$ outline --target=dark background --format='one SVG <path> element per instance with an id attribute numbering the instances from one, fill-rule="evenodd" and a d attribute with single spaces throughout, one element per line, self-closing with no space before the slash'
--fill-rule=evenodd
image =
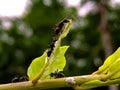
<path id="1" fill-rule="evenodd" d="M 120 43 L 120 6 L 118 3 L 114 8 L 109 2 L 111 1 L 107 0 L 82 0 L 81 5 L 79 8 L 82 8 L 86 3 L 90 2 L 94 5 L 94 9 L 87 14 L 86 16 L 82 17 L 78 15 L 78 10 L 74 7 L 67 7 L 67 5 L 65 1 L 59 0 L 49 0 L 52 2 L 48 5 L 45 1 L 47 0 L 31 0 L 32 4 L 32 5 L 29 6 L 29 11 L 26 10 L 27 14 L 20 18 L 0 18 L 0 82 L 1 84 L 6 83 L 10 83 L 12 78 L 16 75 L 22 76 L 27 74 L 27 69 L 33 59 L 41 55 L 48 47 L 54 35 L 53 32 L 54 32 L 55 24 L 58 24 L 62 19 L 67 18 L 72 18 L 73 20 L 73 24 L 71 28 L 71 30 L 67 37 L 62 41 L 62 45 L 70 45 L 70 47 L 67 52 L 66 55 L 67 60 L 67 64 L 64 70 L 65 75 L 68 76 L 74 76 L 79 75 L 90 74 L 96 70 L 97 70 L 99 66 L 101 66 L 107 56 L 108 56 L 112 53 L 119 47 Z M 9 28 L 5 28 L 2 24 L 4 22 L 8 22 L 12 24 L 13 25 Z M 95 90 L 103 89 L 107 90 L 107 87 L 99 87 L 101 88 L 92 89 Z M 54 89 L 57 90 L 59 89 Z"/>

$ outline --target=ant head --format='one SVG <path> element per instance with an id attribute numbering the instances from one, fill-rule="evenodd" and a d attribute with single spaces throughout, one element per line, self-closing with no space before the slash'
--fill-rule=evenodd
<path id="1" fill-rule="evenodd" d="M 50 73 L 50 77 L 54 77 L 55 75 L 55 73 Z"/>
<path id="2" fill-rule="evenodd" d="M 69 21 L 69 19 L 65 19 L 61 22 L 66 23 L 70 22 Z"/>

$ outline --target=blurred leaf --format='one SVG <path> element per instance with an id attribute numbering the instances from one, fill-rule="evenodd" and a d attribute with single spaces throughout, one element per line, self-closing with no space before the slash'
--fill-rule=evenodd
<path id="1" fill-rule="evenodd" d="M 120 48 L 118 48 L 115 53 L 114 53 L 107 58 L 102 66 L 98 69 L 97 73 L 102 74 L 106 74 L 109 73 L 107 74 L 114 72 L 115 70 L 119 70 L 120 68 Z M 120 72 L 118 72 L 118 73 L 111 77 L 111 79 L 120 77 Z"/>
<path id="2" fill-rule="evenodd" d="M 97 87 L 105 85 L 105 82 L 103 82 L 99 80 L 91 80 L 93 81 L 89 81 L 80 85 L 81 89 L 82 88 L 88 89 Z"/>
<path id="3" fill-rule="evenodd" d="M 119 73 L 120 67 L 120 58 L 116 59 L 116 60 L 111 66 L 108 71 L 108 73 L 111 73 L 117 70 L 119 71 L 113 75 L 110 79 L 111 79 L 119 78 L 120 76 L 120 71 Z"/>

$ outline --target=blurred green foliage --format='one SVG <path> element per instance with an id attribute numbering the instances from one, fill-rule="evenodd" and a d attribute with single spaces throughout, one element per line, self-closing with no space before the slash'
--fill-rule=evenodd
<path id="1" fill-rule="evenodd" d="M 84 17 L 82 17 L 78 16 L 78 13 L 76 8 L 72 7 L 67 7 L 66 3 L 63 2 L 65 1 L 57 0 L 50 0 L 49 4 L 45 3 L 46 0 L 35 0 L 33 1 L 31 0 L 32 4 L 28 13 L 21 18 L 17 18 L 13 19 L 6 18 L 0 19 L 0 79 L 1 83 L 6 83 L 11 82 L 11 79 L 16 75 L 26 75 L 26 72 L 28 67 L 33 59 L 39 56 L 48 48 L 50 43 L 52 40 L 54 29 L 56 25 L 54 24 L 58 24 L 62 19 L 66 18 L 72 18 L 73 20 L 73 25 L 71 30 L 67 37 L 63 40 L 62 44 L 65 45 L 70 45 L 70 47 L 66 54 L 67 61 L 67 65 L 64 71 L 67 77 L 68 76 L 72 76 L 85 74 L 89 74 L 98 69 L 98 67 L 102 64 L 105 59 L 104 50 L 101 41 L 101 36 L 98 30 L 99 20 L 100 22 L 100 16 L 98 12 L 90 12 Z M 112 42 L 114 50 L 115 50 L 119 47 L 120 43 L 120 16 L 119 18 L 120 12 L 120 8 L 119 3 L 116 7 L 112 8 L 110 4 L 106 7 L 109 27 L 110 32 L 112 36 Z M 8 23 L 10 24 L 8 28 L 4 26 L 4 23 Z"/>

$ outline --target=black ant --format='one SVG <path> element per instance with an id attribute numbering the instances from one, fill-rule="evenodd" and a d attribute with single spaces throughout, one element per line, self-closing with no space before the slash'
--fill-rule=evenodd
<path id="1" fill-rule="evenodd" d="M 19 78 L 20 77 L 16 76 L 11 80 L 12 83 L 17 82 L 19 82 Z"/>
<path id="2" fill-rule="evenodd" d="M 18 77 L 20 76 L 15 76 L 12 80 L 11 82 L 13 83 L 18 82 L 29 81 L 28 77 L 26 76 Z"/>
<path id="3" fill-rule="evenodd" d="M 55 38 L 54 36 L 52 43 L 51 42 L 50 47 L 47 52 L 47 57 L 51 57 L 49 56 L 51 55 L 53 50 L 55 46 L 55 43 L 58 39 L 59 35 L 58 34 L 60 33 L 60 29 L 61 31 L 64 26 L 64 24 L 68 23 L 69 21 L 69 19 L 65 19 L 59 23 L 55 30 L 55 34 L 57 34 Z"/>
<path id="4" fill-rule="evenodd" d="M 58 35 L 63 28 L 65 24 L 69 22 L 69 19 L 65 19 L 59 23 L 55 30 L 55 34 L 57 34 Z"/>
<path id="5" fill-rule="evenodd" d="M 50 47 L 47 52 L 47 56 L 50 57 L 50 55 L 51 55 L 54 48 L 55 46 L 53 41 L 50 46 Z"/>
<path id="6" fill-rule="evenodd" d="M 28 77 L 27 76 L 23 76 L 19 78 L 20 83 L 21 82 L 25 81 L 29 81 Z"/>
<path id="7" fill-rule="evenodd" d="M 55 42 L 59 39 L 57 37 L 54 37 L 52 42 Z"/>
<path id="8" fill-rule="evenodd" d="M 47 55 L 49 58 L 55 46 L 55 42 L 59 39 L 56 38 L 53 38 L 53 40 L 51 44 L 50 43 L 50 47 L 47 52 Z"/>
<path id="9" fill-rule="evenodd" d="M 53 50 L 55 46 L 55 42 L 52 42 L 50 45 L 50 49 Z"/>
<path id="10" fill-rule="evenodd" d="M 50 57 L 51 53 L 52 55 L 52 50 L 50 49 L 48 49 L 47 53 L 47 57 Z"/>
<path id="11" fill-rule="evenodd" d="M 63 71 L 59 71 L 57 70 L 54 72 L 50 73 L 50 76 L 56 78 L 60 78 L 65 77 L 65 74 L 64 76 Z"/>

